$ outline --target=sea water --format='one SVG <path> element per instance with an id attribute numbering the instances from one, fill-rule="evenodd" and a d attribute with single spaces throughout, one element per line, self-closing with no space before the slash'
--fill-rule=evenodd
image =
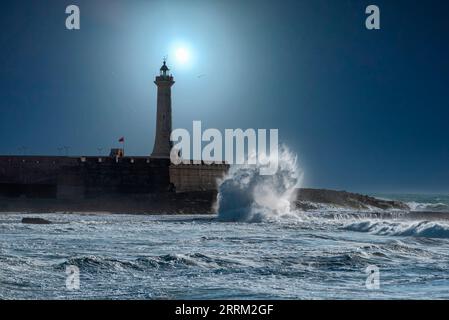
<path id="1" fill-rule="evenodd" d="M 324 206 L 314 211 L 300 212 L 287 205 L 294 196 L 294 189 L 301 176 L 296 167 L 294 158 L 285 153 L 277 175 L 270 177 L 261 177 L 255 168 L 242 168 L 231 171 L 221 184 L 220 190 L 218 215 L 143 215 L 93 213 L 89 214 L 46 214 L 32 215 L 50 220 L 55 223 L 47 225 L 21 224 L 21 218 L 29 215 L 20 213 L 0 214 L 0 299 L 410 299 L 449 299 L 449 204 L 449 195 L 381 195 L 381 197 L 406 201 L 412 208 L 412 212 L 372 210 L 361 211 Z M 66 270 L 79 270 L 79 289 L 68 286 Z M 373 269 L 378 271 L 378 285 L 372 287 L 367 271 Z M 417 215 L 413 211 L 436 211 Z"/>
<path id="2" fill-rule="evenodd" d="M 222 222 L 215 216 L 166 216 L 86 214 L 48 214 L 36 215 L 56 222 L 50 225 L 25 225 L 20 222 L 24 214 L 0 214 L 0 299 L 161 299 L 355 299 L 414 298 L 418 299 L 449 298 L 449 224 L 444 221 L 418 221 L 394 214 L 391 219 L 372 218 L 370 213 L 351 211 L 339 212 L 323 211 L 304 213 L 300 219 L 289 218 L 283 220 L 252 223 L 244 222 Z M 80 271 L 80 290 L 68 290 L 66 286 L 66 267 L 76 265 Z M 366 267 L 376 265 L 380 271 L 379 290 L 369 290 L 366 286 Z"/>

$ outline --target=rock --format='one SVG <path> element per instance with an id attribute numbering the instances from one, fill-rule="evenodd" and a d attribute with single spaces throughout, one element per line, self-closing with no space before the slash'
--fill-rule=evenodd
<path id="1" fill-rule="evenodd" d="M 29 218 L 24 218 L 22 219 L 22 223 L 27 224 L 52 224 L 52 222 L 42 218 L 31 217 Z"/>
<path id="2" fill-rule="evenodd" d="M 319 204 L 330 205 L 338 207 L 356 209 L 364 210 L 372 208 L 376 208 L 386 210 L 394 209 L 405 210 L 409 210 L 409 207 L 404 203 L 397 201 L 391 201 L 379 199 L 364 195 L 342 191 L 319 189 L 299 189 L 297 194 L 296 207 L 303 209 L 306 204 L 313 207 L 314 204 Z"/>

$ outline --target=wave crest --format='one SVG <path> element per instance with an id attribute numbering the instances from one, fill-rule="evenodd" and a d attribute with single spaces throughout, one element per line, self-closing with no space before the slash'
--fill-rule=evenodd
<path id="1" fill-rule="evenodd" d="M 423 211 L 442 212 L 448 212 L 449 210 L 449 205 L 445 203 L 440 202 L 438 203 L 426 203 L 411 201 L 413 202 L 406 202 L 409 207 L 411 211 Z"/>
<path id="2" fill-rule="evenodd" d="M 413 223 L 398 222 L 376 221 L 364 221 L 360 222 L 352 223 L 342 228 L 349 231 L 364 232 L 378 235 L 403 236 L 433 238 L 440 238 L 449 239 L 449 225 L 435 222 L 424 221 Z"/>
<path id="3" fill-rule="evenodd" d="M 232 267 L 240 264 L 238 262 L 227 259 L 209 256 L 199 253 L 194 253 L 190 254 L 169 254 L 157 256 L 153 256 L 141 257 L 134 260 L 120 260 L 109 257 L 103 257 L 91 255 L 71 258 L 60 264 L 56 265 L 57 270 L 63 270 L 69 265 L 75 265 L 85 272 L 100 273 L 104 272 L 132 270 L 139 271 L 166 269 L 192 268 L 207 269 L 216 269 Z"/>

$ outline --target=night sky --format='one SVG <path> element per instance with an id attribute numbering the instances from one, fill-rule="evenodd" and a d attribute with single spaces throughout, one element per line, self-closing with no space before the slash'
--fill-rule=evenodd
<path id="1" fill-rule="evenodd" d="M 70 155 L 93 155 L 119 146 L 118 138 L 125 135 L 127 155 L 150 155 L 154 141 L 156 106 L 156 86 L 152 83 L 166 54 L 176 82 L 173 91 L 173 127 L 191 129 L 193 120 L 201 120 L 204 128 L 279 128 L 279 138 L 295 152 L 305 173 L 305 186 L 342 189 L 361 192 L 449 192 L 449 1 L 355 0 L 310 0 L 306 1 L 226 0 L 139 1 L 135 0 L 35 1 L 2 1 L 0 16 L 0 154 L 58 154 L 60 146 L 70 146 Z M 371 4 L 379 5 L 381 12 L 381 30 L 371 32 L 365 28 L 365 8 Z M 70 31 L 65 28 L 65 8 L 71 4 L 79 5 L 81 12 L 81 30 Z M 172 56 L 177 45 L 187 47 L 192 55 L 188 64 L 180 65 Z"/>

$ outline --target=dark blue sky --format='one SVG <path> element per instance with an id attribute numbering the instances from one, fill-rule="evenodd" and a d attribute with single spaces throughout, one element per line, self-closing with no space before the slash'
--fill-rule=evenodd
<path id="1" fill-rule="evenodd" d="M 449 5 L 449 1 L 352 0 L 267 1 L 263 0 L 109 1 L 28 1 L 2 1 L 0 16 L 0 154 L 17 154 L 24 145 L 30 154 L 58 154 L 58 147 L 68 145 L 72 155 L 96 154 L 99 146 L 105 150 L 118 145 L 117 138 L 125 135 L 127 154 L 150 154 L 154 141 L 156 88 L 152 82 L 160 66 L 162 56 L 169 54 L 176 43 L 183 43 L 191 49 L 193 59 L 189 67 L 171 66 L 176 82 L 173 92 L 174 128 L 191 128 L 193 120 L 203 120 L 203 127 L 228 128 L 279 128 L 280 139 L 298 154 L 305 176 L 306 186 L 333 188 L 364 192 L 449 192 Z M 81 31 L 68 31 L 65 27 L 65 7 L 75 3 L 81 8 Z M 381 31 L 368 31 L 365 27 L 365 7 L 374 3 L 381 8 Z"/>

